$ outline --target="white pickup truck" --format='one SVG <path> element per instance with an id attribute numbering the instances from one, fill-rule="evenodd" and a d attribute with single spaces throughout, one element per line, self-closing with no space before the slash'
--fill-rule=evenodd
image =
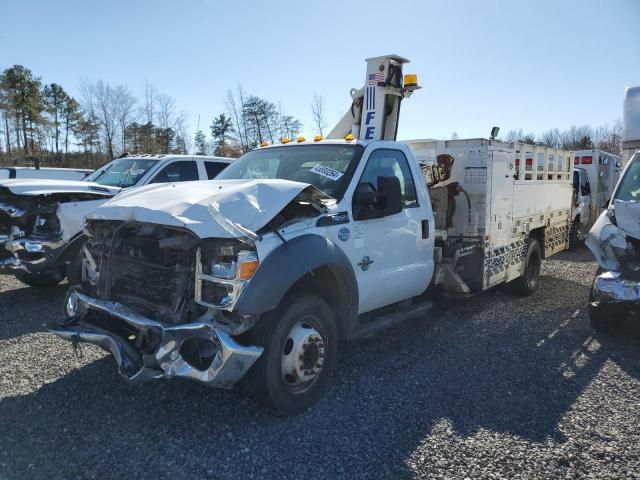
<path id="1" fill-rule="evenodd" d="M 628 87 L 625 92 L 624 109 L 623 159 L 628 161 L 614 190 L 606 211 L 600 215 L 589 233 L 586 243 L 598 262 L 599 266 L 590 292 L 589 309 L 591 323 L 598 330 L 616 330 L 633 311 L 637 315 L 640 311 L 640 87 Z"/>
<path id="2" fill-rule="evenodd" d="M 27 285 L 38 286 L 55 285 L 79 269 L 79 253 L 85 239 L 82 233 L 85 215 L 124 189 L 155 183 L 206 180 L 213 178 L 233 160 L 227 158 L 179 155 L 129 155 L 109 162 L 83 180 L 41 179 L 20 179 L 0 180 L 0 273 L 11 273 Z"/>
<path id="3" fill-rule="evenodd" d="M 571 193 L 571 152 L 535 151 L 535 160 L 529 161 L 527 147 L 483 139 L 448 142 L 395 142 L 400 101 L 418 87 L 414 75 L 402 76 L 402 57 L 387 56 L 368 59 L 365 87 L 352 91 L 352 107 L 328 138 L 288 140 L 246 153 L 211 182 L 153 185 L 122 194 L 90 213 L 87 218 L 82 282 L 70 289 L 65 304 L 66 320 L 50 323 L 50 330 L 66 340 L 97 344 L 113 353 L 122 376 L 135 384 L 158 378 L 184 377 L 212 386 L 228 388 L 244 377 L 260 401 L 287 414 L 303 411 L 318 399 L 329 381 L 336 359 L 339 339 L 362 337 L 430 309 L 429 288 L 453 295 L 468 296 L 504 282 L 513 282 L 520 293 L 531 294 L 538 285 L 541 259 L 567 247 Z"/>

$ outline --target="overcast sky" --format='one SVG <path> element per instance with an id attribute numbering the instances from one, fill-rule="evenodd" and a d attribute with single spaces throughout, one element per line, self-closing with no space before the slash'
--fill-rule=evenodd
<path id="1" fill-rule="evenodd" d="M 0 68 L 22 63 L 47 83 L 56 82 L 77 96 L 83 78 L 127 85 L 141 98 L 146 80 L 175 99 L 180 109 L 187 112 L 194 131 L 200 116 L 200 128 L 207 131 L 213 117 L 224 111 L 223 96 L 240 81 L 248 92 L 281 104 L 285 112 L 302 120 L 306 134 L 312 134 L 310 103 L 315 90 L 325 98 L 328 124 L 333 126 L 350 105 L 349 89 L 364 85 L 365 58 L 393 52 L 411 59 L 404 73 L 417 72 L 422 89 L 403 104 L 399 138 L 447 138 L 455 131 L 460 138 L 488 136 L 492 125 L 500 125 L 503 133 L 515 127 L 538 133 L 551 127 L 565 128 L 586 123 L 597 125 L 621 118 L 624 86 L 640 85 L 640 0 L 522 1 L 468 0 L 432 1 L 280 1 L 130 0 L 88 1 L 0 0 Z"/>

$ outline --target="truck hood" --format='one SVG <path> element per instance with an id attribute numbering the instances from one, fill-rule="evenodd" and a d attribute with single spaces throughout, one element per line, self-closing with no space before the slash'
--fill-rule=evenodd
<path id="1" fill-rule="evenodd" d="M 5 180 L 0 182 L 0 187 L 6 187 L 13 193 L 17 195 L 25 195 L 29 196 L 48 195 L 63 193 L 89 193 L 97 195 L 112 196 L 123 190 L 119 187 L 104 186 L 96 183 L 83 181 L 42 179 L 13 179 L 11 180 Z"/>
<path id="2" fill-rule="evenodd" d="M 610 213 L 606 211 L 601 214 L 591 229 L 585 243 L 594 255 L 600 266 L 606 271 L 640 270 L 640 255 L 629 238 L 640 240 L 640 202 L 629 202 L 614 200 L 613 210 L 615 217 L 615 224 L 611 222 Z"/>
<path id="3" fill-rule="evenodd" d="M 618 228 L 628 235 L 636 239 L 640 240 L 640 202 L 635 201 L 631 202 L 627 201 L 615 200 L 614 205 L 616 220 Z"/>
<path id="4" fill-rule="evenodd" d="M 102 220 L 133 221 L 185 228 L 191 231 L 200 238 L 228 238 L 250 236 L 270 222 L 286 206 L 295 199 L 312 204 L 318 209 L 324 209 L 324 202 L 333 199 L 309 184 L 278 179 L 258 180 L 219 180 L 150 185 L 126 192 L 110 200 L 87 215 L 87 220 Z"/>

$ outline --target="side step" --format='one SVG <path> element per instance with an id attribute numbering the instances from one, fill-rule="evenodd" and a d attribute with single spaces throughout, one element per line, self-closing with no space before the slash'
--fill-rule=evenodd
<path id="1" fill-rule="evenodd" d="M 419 303 L 400 306 L 396 310 L 389 313 L 382 314 L 374 319 L 359 325 L 347 335 L 347 339 L 353 339 L 367 337 L 379 331 L 390 327 L 409 319 L 423 314 L 431 310 L 433 306 L 433 302 L 429 300 L 424 300 Z"/>

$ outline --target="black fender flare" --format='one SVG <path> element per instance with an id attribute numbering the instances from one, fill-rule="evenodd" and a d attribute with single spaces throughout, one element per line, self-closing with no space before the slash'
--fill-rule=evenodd
<path id="1" fill-rule="evenodd" d="M 359 303 L 357 282 L 353 268 L 345 253 L 332 241 L 320 235 L 307 234 L 287 241 L 274 250 L 263 260 L 245 289 L 238 303 L 238 312 L 243 315 L 259 315 L 275 309 L 290 289 L 310 271 L 325 267 L 329 269 L 336 280 L 337 304 L 335 306 L 339 332 L 344 333 L 357 321 L 358 301 Z"/>
<path id="2" fill-rule="evenodd" d="M 65 267 L 67 262 L 76 254 L 80 254 L 80 250 L 87 240 L 87 236 L 82 232 L 80 232 L 75 235 L 61 248 L 56 257 L 55 264 L 58 267 Z"/>

